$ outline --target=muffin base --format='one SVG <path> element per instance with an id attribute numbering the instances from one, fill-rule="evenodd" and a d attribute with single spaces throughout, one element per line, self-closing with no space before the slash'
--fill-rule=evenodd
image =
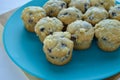
<path id="1" fill-rule="evenodd" d="M 69 57 L 65 60 L 62 62 L 55 59 L 53 59 L 49 56 L 46 54 L 46 57 L 49 62 L 56 65 L 64 65 L 68 63 L 71 59 L 72 57 L 72 53 L 70 53 Z"/>
<path id="2" fill-rule="evenodd" d="M 38 35 L 40 41 L 43 43 L 44 39 L 45 38 L 41 37 Z"/>
<path id="3" fill-rule="evenodd" d="M 34 27 L 33 28 L 31 24 L 31 26 L 27 24 L 24 23 L 25 29 L 30 32 L 35 32 Z"/>
<path id="4" fill-rule="evenodd" d="M 74 49 L 78 50 L 82 50 L 87 49 L 91 46 L 91 42 L 93 41 L 85 41 L 81 42 L 80 43 L 78 42 L 74 42 Z"/>
<path id="5" fill-rule="evenodd" d="M 104 51 L 109 51 L 109 52 L 117 50 L 119 48 L 119 44 L 113 44 L 106 42 L 102 41 L 98 41 L 98 44 L 99 48 L 103 50 Z"/>

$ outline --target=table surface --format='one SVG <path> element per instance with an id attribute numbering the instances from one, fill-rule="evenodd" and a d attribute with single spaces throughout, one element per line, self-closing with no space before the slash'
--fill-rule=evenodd
<path id="1" fill-rule="evenodd" d="M 0 0 L 1 5 L 0 6 L 0 80 L 29 80 L 22 70 L 15 65 L 8 56 L 5 51 L 3 46 L 2 39 L 2 33 L 4 28 L 3 26 L 11 14 L 16 10 L 15 8 L 19 7 L 26 3 L 27 2 L 31 0 Z M 13 4 L 14 2 L 14 5 L 11 5 L 9 4 Z M 9 5 L 11 6 L 8 6 Z M 12 10 L 13 9 L 15 10 Z"/>
<path id="2" fill-rule="evenodd" d="M 3 65 L 1 66 L 0 67 L 0 80 L 22 80 L 20 79 L 24 80 L 28 80 L 29 77 L 29 80 L 39 80 L 34 77 L 30 75 L 26 74 L 28 76 L 26 77 L 25 75 L 22 71 L 22 70 L 17 67 L 9 58 L 6 53 L 3 47 L 2 38 L 2 34 L 4 27 L 3 27 L 6 22 L 10 16 L 10 15 L 18 8 L 14 7 L 16 9 L 13 9 L 5 13 L 0 15 L 0 65 Z M 120 73 L 118 74 L 117 74 L 109 78 L 106 78 L 106 80 L 120 80 Z M 4 76 L 8 75 L 7 76 L 7 77 Z M 9 74 L 9 78 L 8 76 Z"/>
<path id="3" fill-rule="evenodd" d="M 21 70 L 21 69 L 18 68 L 9 58 L 4 49 L 2 41 L 2 35 L 3 29 L 4 29 L 2 24 L 0 24 L 0 80 L 22 80 L 20 79 L 25 80 L 29 80 Z"/>

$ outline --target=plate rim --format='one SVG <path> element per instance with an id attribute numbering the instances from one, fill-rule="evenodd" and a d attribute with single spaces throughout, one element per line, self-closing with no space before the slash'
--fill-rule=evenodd
<path id="1" fill-rule="evenodd" d="M 34 72 L 30 71 L 26 68 L 25 67 L 20 65 L 19 63 L 15 61 L 13 57 L 9 54 L 12 54 L 9 52 L 7 47 L 5 46 L 7 46 L 5 37 L 7 26 L 9 22 L 14 15 L 16 13 L 22 8 L 23 8 L 27 5 L 33 2 L 40 1 L 38 0 L 33 0 L 32 2 L 32 0 L 28 2 L 27 3 L 20 7 L 14 12 L 12 14 L 8 19 L 5 24 L 4 27 L 3 33 L 2 36 L 2 40 L 4 48 L 8 56 L 9 56 L 13 63 L 15 63 L 19 68 L 23 70 L 23 73 L 25 71 L 26 72 L 32 76 L 36 76 L 35 77 L 45 80 L 44 79 L 46 80 L 47 79 L 43 76 L 45 75 L 40 74 L 40 75 L 35 74 Z M 110 73 L 99 76 L 95 77 L 88 78 L 91 80 L 92 78 L 92 80 L 95 79 L 104 79 L 112 76 L 120 72 L 120 68 L 118 71 L 118 69 L 113 71 Z M 89 79 L 87 78 L 86 78 L 84 79 Z M 120 4 L 120 3 L 119 2 L 119 4 Z M 70 78 L 70 80 L 71 80 L 71 79 Z"/>

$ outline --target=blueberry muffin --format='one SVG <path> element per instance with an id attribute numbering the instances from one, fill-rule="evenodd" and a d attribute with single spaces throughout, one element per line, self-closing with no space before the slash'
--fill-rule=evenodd
<path id="1" fill-rule="evenodd" d="M 71 40 L 74 41 L 74 49 L 79 49 L 80 50 L 89 48 L 93 39 L 94 34 L 94 30 L 93 26 L 89 23 L 85 21 L 80 20 L 76 20 L 76 21 L 71 23 L 71 24 L 68 25 L 67 30 L 67 31 L 71 33 Z"/>
<path id="2" fill-rule="evenodd" d="M 43 49 L 45 53 L 47 60 L 53 64 L 59 65 L 63 65 L 69 62 L 72 56 L 73 46 L 73 41 L 70 40 L 71 34 L 68 32 L 54 32 L 53 34 L 46 37 L 43 43 L 44 43 Z"/>
<path id="3" fill-rule="evenodd" d="M 95 30 L 95 35 L 98 40 L 98 45 L 102 50 L 107 51 L 113 51 L 117 49 L 120 45 L 120 22 L 117 20 L 105 19 L 107 20 L 104 20 L 100 22 L 97 24 L 96 23 Z"/>
<path id="4" fill-rule="evenodd" d="M 116 6 L 110 8 L 109 12 L 110 18 L 119 20 L 120 22 L 120 5 L 116 5 Z"/>
<path id="5" fill-rule="evenodd" d="M 70 7 L 74 7 L 73 6 L 77 8 L 83 12 L 84 14 L 90 6 L 90 1 L 88 0 L 71 0 L 70 4 L 69 5 Z"/>
<path id="6" fill-rule="evenodd" d="M 50 34 L 52 34 L 54 32 L 61 31 L 63 28 L 64 27 L 62 22 L 58 19 L 54 17 L 50 18 L 51 17 L 47 17 L 40 19 L 36 25 L 35 27 L 35 31 L 42 43 L 44 39 L 44 38 Z"/>
<path id="7" fill-rule="evenodd" d="M 58 14 L 62 9 L 67 7 L 67 5 L 64 1 L 56 0 L 49 0 L 51 1 L 47 1 L 44 5 L 43 8 L 44 8 L 48 16 L 52 17 L 56 17 Z"/>
<path id="8" fill-rule="evenodd" d="M 103 7 L 108 11 L 110 8 L 111 7 L 115 5 L 115 0 L 90 0 L 91 4 L 91 6 L 99 6 Z"/>
<path id="9" fill-rule="evenodd" d="M 76 21 L 74 20 L 78 20 L 82 19 L 82 12 L 78 9 L 74 7 L 70 7 L 65 9 L 64 9 L 60 11 L 57 17 L 59 18 L 57 19 L 59 19 L 66 25 L 71 24 L 69 23 Z"/>
<path id="10" fill-rule="evenodd" d="M 90 8 L 89 8 L 83 16 L 84 20 L 92 24 L 93 25 L 94 25 L 100 21 L 107 18 L 108 17 L 108 13 L 104 8 L 100 7 L 92 7 Z"/>
<path id="11" fill-rule="evenodd" d="M 46 13 L 44 9 L 40 7 L 36 6 L 28 6 L 30 7 L 26 7 L 23 11 L 21 17 L 25 25 L 25 27 L 28 31 L 33 32 L 34 32 L 34 27 L 38 21 L 42 18 L 46 16 Z"/>

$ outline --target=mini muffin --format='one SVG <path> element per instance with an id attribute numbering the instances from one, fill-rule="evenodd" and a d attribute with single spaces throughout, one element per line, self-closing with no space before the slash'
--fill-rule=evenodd
<path id="1" fill-rule="evenodd" d="M 43 8 L 44 8 L 48 16 L 52 17 L 56 17 L 58 14 L 62 9 L 67 7 L 67 5 L 64 1 L 56 0 L 49 0 L 51 1 L 47 1 L 44 5 Z"/>
<path id="2" fill-rule="evenodd" d="M 107 18 L 108 17 L 108 13 L 104 8 L 100 7 L 92 7 L 90 8 L 89 8 L 83 16 L 84 20 L 92 24 L 93 25 L 94 25 L 100 21 Z"/>
<path id="3" fill-rule="evenodd" d="M 120 20 L 120 5 L 116 5 L 116 6 L 110 8 L 109 12 L 110 18 Z"/>
<path id="4" fill-rule="evenodd" d="M 67 31 L 71 33 L 71 40 L 75 41 L 74 42 L 74 49 L 80 49 L 80 50 L 89 48 L 93 39 L 94 34 L 94 30 L 93 26 L 89 23 L 85 21 L 80 20 L 76 20 L 76 21 L 68 25 L 67 30 Z"/>
<path id="5" fill-rule="evenodd" d="M 46 37 L 43 43 L 44 43 L 43 49 L 45 53 L 47 60 L 53 64 L 59 65 L 63 65 L 69 62 L 72 56 L 73 46 L 73 41 L 70 40 L 71 36 L 72 35 L 68 32 L 54 32 L 53 35 L 50 35 Z"/>
<path id="6" fill-rule="evenodd" d="M 58 15 L 58 19 L 59 19 L 66 25 L 71 24 L 69 23 L 76 21 L 74 20 L 78 20 L 82 19 L 82 12 L 78 9 L 74 7 L 71 7 L 64 9 L 60 11 Z"/>
<path id="7" fill-rule="evenodd" d="M 72 7 L 73 7 L 73 6 L 77 8 L 83 12 L 84 14 L 90 6 L 90 1 L 88 0 L 71 0 L 70 4 L 68 5 Z"/>
<path id="8" fill-rule="evenodd" d="M 115 0 L 90 0 L 91 4 L 91 6 L 99 6 L 103 7 L 107 10 L 111 9 L 109 8 L 115 5 Z"/>
<path id="9" fill-rule="evenodd" d="M 44 9 L 40 7 L 36 6 L 28 6 L 30 7 L 26 7 L 23 11 L 21 17 L 25 25 L 25 27 L 28 31 L 33 32 L 34 32 L 34 27 L 38 21 L 42 18 L 46 16 L 46 13 Z"/>
<path id="10" fill-rule="evenodd" d="M 113 20 L 107 19 L 105 20 L 104 20 L 100 22 L 97 24 L 96 23 L 95 30 L 95 35 L 98 40 L 98 45 L 102 50 L 107 51 L 113 51 L 117 49 L 120 45 L 120 22 L 116 20 Z"/>
<path id="11" fill-rule="evenodd" d="M 61 31 L 63 28 L 64 27 L 62 22 L 58 19 L 54 17 L 50 18 L 51 17 L 46 17 L 41 19 L 40 19 L 36 25 L 35 27 L 35 31 L 42 43 L 44 39 L 44 38 L 50 34 L 52 34 L 52 33 L 57 31 Z"/>

